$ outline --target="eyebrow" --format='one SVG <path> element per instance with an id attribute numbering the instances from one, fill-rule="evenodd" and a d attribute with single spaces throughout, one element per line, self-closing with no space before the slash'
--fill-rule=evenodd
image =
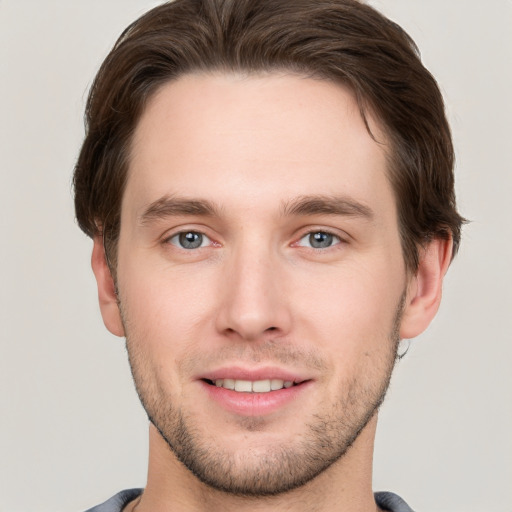
<path id="1" fill-rule="evenodd" d="M 173 196 L 165 196 L 148 205 L 143 211 L 138 220 L 140 225 L 144 226 L 155 220 L 164 219 L 171 216 L 203 216 L 212 217 L 218 215 L 218 210 L 214 204 L 209 201 L 200 199 L 193 199 L 181 198 Z"/>
<path id="2" fill-rule="evenodd" d="M 281 211 L 282 216 L 295 216 L 332 215 L 341 216 L 358 217 L 368 220 L 373 220 L 374 214 L 371 208 L 353 199 L 346 197 L 315 195 L 306 195 L 283 203 Z M 172 196 L 165 196 L 148 205 L 138 218 L 139 224 L 145 226 L 155 220 L 164 219 L 171 216 L 199 216 L 212 217 L 219 216 L 219 208 L 210 201 L 202 199 L 191 199 Z"/>
<path id="3" fill-rule="evenodd" d="M 374 213 L 370 207 L 351 198 L 347 197 L 316 195 L 309 195 L 307 196 L 301 196 L 283 205 L 283 215 L 297 215 L 301 216 L 324 215 L 331 215 L 355 217 L 359 217 L 370 221 L 374 219 Z"/>

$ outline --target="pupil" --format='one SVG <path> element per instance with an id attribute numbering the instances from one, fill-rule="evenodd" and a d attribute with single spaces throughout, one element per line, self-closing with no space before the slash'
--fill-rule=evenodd
<path id="1" fill-rule="evenodd" d="M 310 243 L 312 247 L 317 248 L 322 248 L 331 247 L 333 239 L 333 235 L 323 232 L 318 232 L 310 235 Z"/>
<path id="2" fill-rule="evenodd" d="M 188 249 L 192 249 L 200 247 L 202 243 L 202 234 L 193 232 L 189 232 L 180 234 L 179 239 L 180 243 L 182 247 Z"/>

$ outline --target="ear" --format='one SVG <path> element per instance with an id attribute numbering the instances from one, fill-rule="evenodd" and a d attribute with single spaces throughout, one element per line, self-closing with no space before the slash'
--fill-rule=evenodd
<path id="1" fill-rule="evenodd" d="M 110 332 L 115 335 L 121 337 L 125 335 L 118 302 L 114 281 L 107 263 L 104 248 L 102 236 L 95 236 L 91 262 L 92 268 L 97 282 L 99 303 L 102 316 L 105 325 Z"/>
<path id="2" fill-rule="evenodd" d="M 400 331 L 400 339 L 411 339 L 422 333 L 428 326 L 437 312 L 441 300 L 443 279 L 451 261 L 452 249 L 452 240 L 434 239 L 425 247 L 420 249 L 420 260 L 416 274 L 411 278 L 408 286 L 407 295 Z"/>

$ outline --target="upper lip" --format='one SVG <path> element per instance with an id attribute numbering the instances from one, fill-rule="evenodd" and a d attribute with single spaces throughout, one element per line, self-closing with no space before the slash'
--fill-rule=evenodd
<path id="1" fill-rule="evenodd" d="M 252 381 L 258 381 L 270 379 L 277 379 L 299 383 L 307 380 L 311 380 L 310 378 L 295 372 L 285 369 L 277 367 L 244 368 L 237 366 L 230 366 L 217 369 L 203 373 L 197 376 L 197 379 L 214 381 L 221 379 L 228 379 Z"/>

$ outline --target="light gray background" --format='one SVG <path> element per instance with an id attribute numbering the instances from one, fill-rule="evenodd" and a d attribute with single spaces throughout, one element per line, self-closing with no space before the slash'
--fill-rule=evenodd
<path id="1" fill-rule="evenodd" d="M 0 0 L 0 221 L 1 225 L 0 280 L 0 511 L 79 511 L 103 500 L 123 488 L 145 485 L 148 425 L 131 383 L 122 341 L 106 333 L 97 308 L 95 285 L 89 263 L 91 244 L 74 224 L 70 177 L 83 132 L 82 115 L 86 93 L 96 70 L 123 27 L 158 1 L 143 0 Z M 419 44 L 425 62 L 438 79 L 445 95 L 457 149 L 458 200 L 462 213 L 474 222 L 465 229 L 462 248 L 447 277 L 443 307 L 430 329 L 414 342 L 395 375 L 388 399 L 382 411 L 376 450 L 374 488 L 398 491 L 419 511 L 509 511 L 512 482 L 512 271 L 512 171 L 511 166 L 512 74 L 512 2 L 508 0 L 374 0 L 374 4 L 405 27 Z"/>

